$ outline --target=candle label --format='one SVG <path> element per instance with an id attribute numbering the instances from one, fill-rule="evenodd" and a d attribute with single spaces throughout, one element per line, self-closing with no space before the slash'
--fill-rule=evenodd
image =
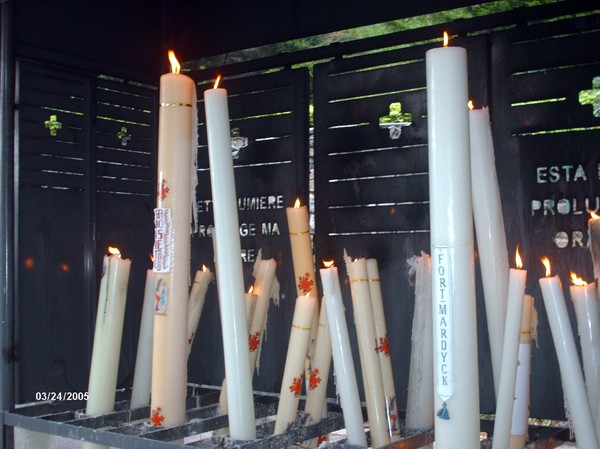
<path id="1" fill-rule="evenodd" d="M 150 422 L 151 420 L 152 425 L 157 426 L 161 426 L 165 419 L 162 413 L 162 411 L 161 407 L 156 407 L 158 408 L 153 409 L 151 413 Z"/>
<path id="2" fill-rule="evenodd" d="M 155 299 L 154 310 L 155 314 L 160 315 L 166 315 L 167 304 L 168 300 L 168 287 L 166 281 L 163 279 L 158 279 L 156 286 L 155 295 Z"/>
<path id="3" fill-rule="evenodd" d="M 292 381 L 292 383 L 289 387 L 289 391 L 293 394 L 294 397 L 299 397 L 300 393 L 301 393 L 304 376 L 302 373 L 299 377 L 294 377 Z"/>
<path id="4" fill-rule="evenodd" d="M 153 271 L 159 273 L 165 273 L 171 271 L 172 247 L 172 217 L 170 208 L 154 208 L 154 227 L 155 225 L 153 254 L 154 260 L 153 267 Z"/>
<path id="5" fill-rule="evenodd" d="M 309 383 L 309 387 L 311 391 L 317 388 L 321 382 L 320 371 L 318 368 L 315 368 L 310 371 Z"/>
<path id="6" fill-rule="evenodd" d="M 390 357 L 390 350 L 388 337 L 387 332 L 384 337 L 379 337 L 379 343 L 376 343 L 375 351 L 381 354 L 386 357 Z"/>
<path id="7" fill-rule="evenodd" d="M 314 280 L 312 278 L 311 274 L 307 271 L 303 276 L 299 276 L 298 284 L 297 286 L 300 292 L 307 294 L 311 292 L 313 288 L 314 284 Z"/>
<path id="8" fill-rule="evenodd" d="M 450 258 L 448 247 L 444 246 L 438 246 L 433 248 L 433 278 L 434 300 L 434 311 L 435 323 L 434 323 L 436 355 L 436 377 L 435 381 L 436 385 L 437 393 L 444 401 L 448 400 L 453 394 L 453 358 L 452 335 L 452 295 L 451 274 L 449 270 L 450 264 Z"/>

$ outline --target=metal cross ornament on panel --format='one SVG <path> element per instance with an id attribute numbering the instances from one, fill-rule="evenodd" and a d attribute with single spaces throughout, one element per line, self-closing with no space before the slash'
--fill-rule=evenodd
<path id="1" fill-rule="evenodd" d="M 49 119 L 44 122 L 45 129 L 46 128 L 48 128 L 51 136 L 56 136 L 58 130 L 62 129 L 62 123 L 57 119 L 57 115 L 52 114 L 54 115 L 50 115 Z"/>
<path id="2" fill-rule="evenodd" d="M 579 103 L 583 105 L 592 104 L 593 115 L 596 117 L 600 117 L 600 76 L 595 76 L 592 81 L 592 89 L 588 90 L 583 90 L 579 92 Z"/>
<path id="3" fill-rule="evenodd" d="M 394 102 L 389 105 L 389 115 L 379 117 L 379 127 L 383 129 L 389 129 L 389 134 L 391 139 L 399 139 L 401 135 L 402 127 L 412 125 L 412 113 L 402 113 L 402 106 L 400 102 Z"/>

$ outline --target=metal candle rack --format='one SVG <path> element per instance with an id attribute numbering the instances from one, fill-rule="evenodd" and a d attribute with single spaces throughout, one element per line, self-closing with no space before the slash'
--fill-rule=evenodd
<path id="1" fill-rule="evenodd" d="M 344 422 L 341 410 L 337 404 L 328 404 L 328 414 L 319 424 L 307 425 L 303 422 L 303 414 L 299 413 L 296 423 L 284 434 L 273 435 L 274 422 L 273 417 L 276 413 L 278 398 L 273 395 L 255 393 L 255 404 L 258 440 L 248 441 L 231 440 L 226 434 L 209 436 L 208 432 L 226 429 L 228 423 L 227 416 L 220 415 L 218 409 L 219 391 L 208 386 L 188 386 L 187 409 L 187 420 L 184 424 L 167 427 L 155 427 L 148 423 L 150 411 L 148 406 L 130 410 L 126 393 L 119 392 L 114 412 L 91 416 L 84 415 L 85 405 L 84 401 L 70 401 L 48 402 L 28 405 L 3 413 L 4 426 L 21 428 L 68 438 L 87 441 L 117 448 L 138 449 L 171 449 L 184 447 L 210 449 L 222 448 L 243 449 L 275 449 L 288 447 L 344 429 Z M 568 429 L 532 426 L 529 430 L 531 440 L 526 447 L 530 449 L 550 449 L 569 439 Z M 404 431 L 401 440 L 388 444 L 384 449 L 417 449 L 434 441 L 432 428 L 418 431 Z M 354 445 L 349 444 L 341 437 L 339 441 L 330 442 L 328 447 L 343 449 L 359 449 Z M 207 432 L 206 438 L 183 444 L 183 438 L 197 436 Z M 481 420 L 482 431 L 492 431 L 493 421 Z M 491 447 L 491 439 L 484 439 L 481 444 L 482 449 Z"/>

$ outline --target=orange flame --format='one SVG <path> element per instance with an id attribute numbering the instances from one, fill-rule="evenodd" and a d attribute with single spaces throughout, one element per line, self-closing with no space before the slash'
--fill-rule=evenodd
<path id="1" fill-rule="evenodd" d="M 549 258 L 545 257 L 541 259 L 542 264 L 545 266 L 546 270 L 546 277 L 550 277 L 551 275 L 551 270 Z"/>
<path id="2" fill-rule="evenodd" d="M 443 39 L 443 46 L 446 47 L 448 46 L 449 42 L 449 37 L 447 32 L 445 31 L 444 30 Z"/>
<path id="3" fill-rule="evenodd" d="M 251 285 L 248 291 L 248 294 L 252 294 L 253 292 L 253 285 Z"/>
<path id="4" fill-rule="evenodd" d="M 207 271 L 207 267 L 203 264 L 202 269 L 203 272 L 206 272 Z"/>
<path id="5" fill-rule="evenodd" d="M 154 262 L 154 258 L 153 253 L 149 253 L 149 256 L 152 263 Z"/>
<path id="6" fill-rule="evenodd" d="M 300 200 L 301 199 L 297 198 L 294 204 L 294 208 L 300 208 L 301 202 L 300 204 Z"/>
<path id="7" fill-rule="evenodd" d="M 323 260 L 323 265 L 324 263 L 325 268 L 330 268 L 334 266 L 334 260 L 328 260 L 330 261 Z"/>
<path id="8" fill-rule="evenodd" d="M 595 213 L 592 211 L 590 211 L 590 215 L 592 219 L 600 219 L 600 216 Z"/>
<path id="9" fill-rule="evenodd" d="M 221 75 L 219 74 L 216 79 L 214 84 L 213 89 L 217 89 L 221 78 Z"/>
<path id="10" fill-rule="evenodd" d="M 110 246 L 108 248 L 108 253 L 111 255 L 118 255 L 120 258 L 121 254 L 118 248 Z"/>
<path id="11" fill-rule="evenodd" d="M 474 108 L 474 104 L 472 100 L 469 100 L 468 102 L 468 106 L 469 110 L 473 110 Z"/>
<path id="12" fill-rule="evenodd" d="M 522 260 L 520 255 L 519 253 L 518 246 L 517 244 L 515 255 L 515 260 L 516 268 L 521 269 L 523 266 Z"/>
<path id="13" fill-rule="evenodd" d="M 169 50 L 168 52 L 168 56 L 171 66 L 171 72 L 179 75 L 181 67 L 175 55 L 173 50 Z"/>
<path id="14" fill-rule="evenodd" d="M 587 284 L 587 282 L 583 280 L 583 279 L 579 277 L 573 272 L 570 273 L 571 278 L 571 282 L 576 286 L 586 286 Z"/>

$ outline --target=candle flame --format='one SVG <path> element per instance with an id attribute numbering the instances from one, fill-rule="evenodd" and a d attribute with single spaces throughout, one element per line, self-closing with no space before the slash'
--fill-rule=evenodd
<path id="1" fill-rule="evenodd" d="M 449 42 L 449 37 L 447 32 L 445 31 L 444 30 L 443 39 L 443 46 L 446 47 L 448 46 Z"/>
<path id="2" fill-rule="evenodd" d="M 323 260 L 323 265 L 324 263 L 325 268 L 331 268 L 334 264 L 334 260 L 327 260 L 329 261 Z"/>
<path id="3" fill-rule="evenodd" d="M 294 204 L 294 208 L 300 208 L 301 203 L 299 198 L 296 198 L 296 200 Z"/>
<path id="4" fill-rule="evenodd" d="M 203 272 L 206 272 L 207 271 L 207 267 L 203 264 L 202 269 Z"/>
<path id="5" fill-rule="evenodd" d="M 583 279 L 579 277 L 573 272 L 570 273 L 571 277 L 571 282 L 576 286 L 583 286 L 587 285 L 587 282 L 583 280 Z"/>
<path id="6" fill-rule="evenodd" d="M 213 89 L 217 89 L 221 78 L 221 75 L 219 74 L 216 79 L 214 84 Z"/>
<path id="7" fill-rule="evenodd" d="M 252 294 L 253 292 L 253 285 L 251 285 L 248 291 L 248 294 Z"/>
<path id="8" fill-rule="evenodd" d="M 516 268 L 521 269 L 523 266 L 522 260 L 520 255 L 519 253 L 518 246 L 517 244 L 515 255 L 515 260 Z"/>
<path id="9" fill-rule="evenodd" d="M 551 275 L 551 270 L 549 258 L 545 257 L 541 259 L 542 264 L 545 266 L 546 270 L 546 277 L 550 277 Z"/>
<path id="10" fill-rule="evenodd" d="M 600 216 L 595 213 L 592 211 L 590 211 L 590 215 L 592 219 L 600 219 Z"/>
<path id="11" fill-rule="evenodd" d="M 177 74 L 181 73 L 180 72 L 180 65 L 177 59 L 173 50 L 169 50 L 168 53 L 168 57 L 171 64 L 171 72 Z"/>
<path id="12" fill-rule="evenodd" d="M 472 100 L 469 100 L 468 102 L 468 106 L 469 110 L 473 110 L 474 108 L 474 104 Z"/>
<path id="13" fill-rule="evenodd" d="M 121 254 L 118 248 L 110 246 L 108 248 L 108 253 L 112 255 L 118 255 L 120 258 Z"/>
<path id="14" fill-rule="evenodd" d="M 153 253 L 149 253 L 149 257 L 152 263 L 154 263 L 154 258 Z"/>

